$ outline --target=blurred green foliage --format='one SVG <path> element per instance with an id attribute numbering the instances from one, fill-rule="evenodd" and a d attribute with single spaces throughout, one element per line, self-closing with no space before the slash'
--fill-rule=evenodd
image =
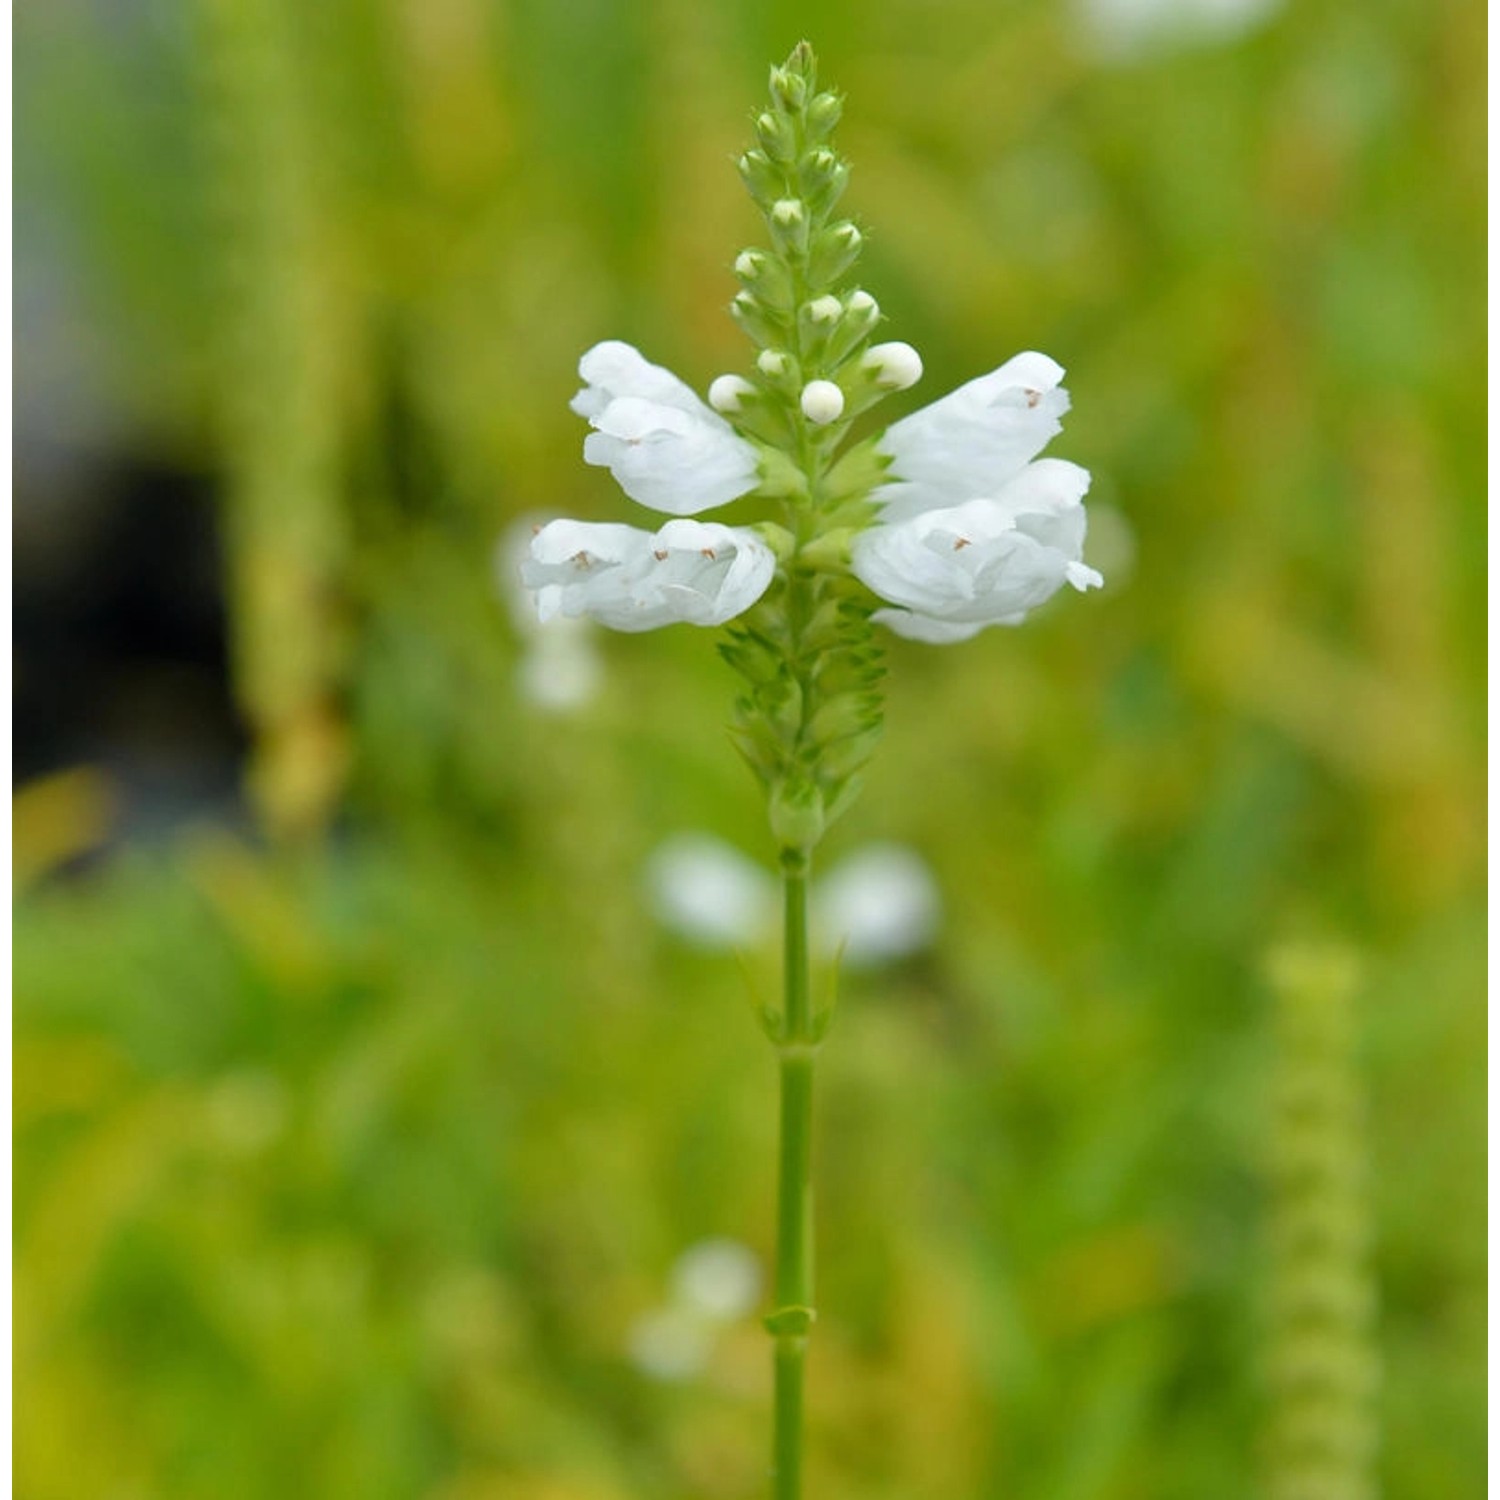
<path id="1" fill-rule="evenodd" d="M 17 197 L 61 212 L 86 272 L 98 376 L 140 450 L 223 478 L 242 702 L 258 734 L 254 794 L 281 844 L 269 853 L 207 828 L 28 890 L 16 918 L 18 1492 L 29 1497 L 372 1496 L 525 1500 L 758 1495 L 769 1382 L 763 1334 L 738 1328 L 694 1382 L 654 1384 L 627 1361 L 628 1332 L 686 1243 L 719 1233 L 769 1248 L 773 1076 L 734 972 L 653 932 L 638 873 L 661 836 L 699 826 L 762 849 L 757 797 L 722 734 L 731 686 L 700 631 L 610 641 L 603 696 L 567 720 L 526 705 L 492 555 L 507 522 L 534 510 L 623 519 L 607 477 L 583 467 L 569 398 L 577 353 L 602 336 L 630 338 L 699 384 L 747 356 L 723 308 L 752 215 L 730 165 L 769 63 L 805 32 L 849 100 L 850 203 L 870 227 L 867 283 L 929 367 L 913 405 L 1029 346 L 1065 362 L 1076 409 L 1057 451 L 1090 467 L 1102 593 L 955 649 L 893 651 L 888 742 L 833 853 L 878 834 L 921 848 L 944 886 L 948 927 L 933 958 L 847 986 L 826 1060 L 819 1161 L 823 1321 L 812 1363 L 815 1495 L 1180 1500 L 1254 1495 L 1262 1418 L 1264 1177 L 1270 1059 L 1262 954 L 1284 932 L 1333 930 L 1363 954 L 1358 1012 L 1372 1113 L 1384 1494 L 1430 1500 L 1475 1494 L 1483 1468 L 1481 675 L 1483 663 L 1482 9 L 1467 3 L 1299 3 L 1234 41 L 1101 62 L 1068 8 L 1029 5 L 420 0 L 200 0 L 123 10 L 74 2 L 17 13 Z M 89 809 L 51 786 L 23 791 L 18 854 L 29 873 L 86 836 Z"/>

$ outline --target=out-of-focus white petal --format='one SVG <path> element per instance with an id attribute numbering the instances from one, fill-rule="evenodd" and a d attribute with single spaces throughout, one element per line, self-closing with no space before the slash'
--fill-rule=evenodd
<path id="1" fill-rule="evenodd" d="M 626 493 L 643 505 L 673 515 L 691 515 L 729 501 L 754 489 L 759 481 L 757 451 L 674 374 L 645 360 L 632 346 L 609 340 L 586 352 L 578 368 L 586 384 L 570 405 L 595 428 L 584 441 L 584 459 L 590 464 L 609 468 Z"/>
<path id="2" fill-rule="evenodd" d="M 1061 418 L 1068 408 L 1068 395 L 1061 385 L 1064 369 L 1044 354 L 1027 351 L 890 426 L 878 445 L 891 459 L 891 472 L 894 479 L 935 486 L 955 500 L 993 494 L 996 488 L 1019 472 L 1061 429 Z"/>
<path id="3" fill-rule="evenodd" d="M 730 1322 L 754 1312 L 760 1296 L 762 1281 L 760 1264 L 753 1251 L 740 1242 L 727 1238 L 711 1238 L 692 1246 L 681 1255 L 673 1267 L 671 1282 L 674 1302 L 713 1322 Z"/>
<path id="4" fill-rule="evenodd" d="M 564 713 L 581 707 L 597 694 L 602 681 L 603 667 L 585 620 L 558 616 L 539 632 L 523 652 L 517 667 L 519 685 L 523 696 L 538 707 L 553 712 Z"/>
<path id="5" fill-rule="evenodd" d="M 812 924 L 821 947 L 830 952 L 842 945 L 844 962 L 859 966 L 875 966 L 917 952 L 931 942 L 938 928 L 941 906 L 936 884 L 926 865 L 914 851 L 896 844 L 871 844 L 847 858 L 814 886 L 812 900 Z"/>
<path id="6" fill-rule="evenodd" d="M 1074 0 L 1077 36 L 1082 50 L 1101 62 L 1123 64 L 1195 46 L 1207 46 L 1230 42 L 1260 25 L 1281 8 L 1282 0 Z"/>
<path id="7" fill-rule="evenodd" d="M 712 1349 L 714 1335 L 711 1326 L 688 1308 L 668 1306 L 643 1314 L 632 1326 L 628 1340 L 629 1356 L 638 1369 L 652 1378 L 665 1382 L 676 1382 L 688 1379 L 702 1370 Z"/>
<path id="8" fill-rule="evenodd" d="M 646 873 L 653 909 L 662 924 L 680 936 L 705 948 L 722 949 L 753 946 L 763 940 L 773 928 L 778 908 L 777 887 L 771 874 L 723 841 L 703 833 L 685 833 L 666 840 L 651 856 Z"/>

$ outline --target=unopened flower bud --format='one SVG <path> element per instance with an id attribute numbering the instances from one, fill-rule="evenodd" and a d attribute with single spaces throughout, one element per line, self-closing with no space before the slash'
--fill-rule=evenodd
<path id="1" fill-rule="evenodd" d="M 733 374 L 725 374 L 716 378 L 710 385 L 707 395 L 710 406 L 722 413 L 733 413 L 739 410 L 744 397 L 753 393 L 754 386 L 743 377 Z"/>
<path id="2" fill-rule="evenodd" d="M 751 150 L 742 155 L 736 164 L 753 198 L 763 206 L 775 200 L 783 190 L 783 175 L 763 150 Z"/>
<path id="3" fill-rule="evenodd" d="M 739 254 L 734 263 L 734 269 L 737 276 L 746 281 L 752 281 L 762 274 L 766 258 L 762 252 L 747 249 Z"/>
<path id="4" fill-rule="evenodd" d="M 767 111 L 760 114 L 755 123 L 756 134 L 768 157 L 773 161 L 790 162 L 796 157 L 796 136 L 791 121 L 784 115 Z"/>
<path id="5" fill-rule="evenodd" d="M 901 390 L 912 386 L 922 375 L 923 367 L 920 355 L 909 343 L 895 341 L 873 346 L 864 354 L 862 365 L 873 374 L 878 385 L 891 390 Z"/>
<path id="6" fill-rule="evenodd" d="M 730 306 L 731 313 L 743 329 L 758 343 L 763 345 L 772 343 L 784 335 L 780 332 L 777 319 L 771 315 L 757 297 L 748 291 L 740 291 L 733 299 Z"/>
<path id="7" fill-rule="evenodd" d="M 800 255 L 807 250 L 810 227 L 808 207 L 800 198 L 781 197 L 771 205 L 768 215 L 773 246 L 782 255 Z"/>
<path id="8" fill-rule="evenodd" d="M 834 368 L 852 354 L 875 327 L 880 317 L 880 309 L 874 298 L 862 289 L 856 289 L 846 300 L 844 317 L 834 325 L 821 355 Z"/>
<path id="9" fill-rule="evenodd" d="M 798 110 L 806 99 L 807 82 L 801 75 L 786 67 L 780 66 L 771 69 L 770 80 L 770 91 L 778 103 L 788 110 Z"/>
<path id="10" fill-rule="evenodd" d="M 770 378 L 778 378 L 784 375 L 789 367 L 789 358 L 785 353 L 774 349 L 765 349 L 758 354 L 756 362 L 759 369 Z"/>
<path id="11" fill-rule="evenodd" d="M 862 242 L 862 235 L 855 225 L 846 220 L 818 233 L 810 245 L 807 279 L 813 286 L 822 287 L 836 283 L 857 259 Z"/>
<path id="12" fill-rule="evenodd" d="M 836 126 L 842 113 L 842 101 L 836 93 L 825 91 L 816 95 L 809 104 L 806 113 L 806 126 L 809 135 L 815 138 L 826 138 Z"/>
<path id="13" fill-rule="evenodd" d="M 805 309 L 808 317 L 815 323 L 827 323 L 836 320 L 843 312 L 843 305 L 837 297 L 832 295 L 824 295 L 808 303 Z"/>
<path id="14" fill-rule="evenodd" d="M 815 425 L 825 425 L 836 420 L 844 410 L 844 395 L 839 386 L 830 380 L 818 379 L 810 382 L 802 389 L 800 405 L 804 414 Z"/>

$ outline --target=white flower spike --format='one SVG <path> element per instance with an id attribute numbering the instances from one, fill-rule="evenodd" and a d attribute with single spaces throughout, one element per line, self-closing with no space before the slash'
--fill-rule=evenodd
<path id="1" fill-rule="evenodd" d="M 655 534 L 624 525 L 557 520 L 542 528 L 532 539 L 529 555 L 521 567 L 523 582 L 535 593 L 539 618 L 588 616 L 618 631 L 639 632 L 678 622 L 718 626 L 749 608 L 765 592 L 775 571 L 775 554 L 752 530 L 684 519 L 670 521 Z"/>
<path id="2" fill-rule="evenodd" d="M 728 502 L 757 487 L 759 465 L 757 451 L 674 374 L 647 361 L 635 348 L 620 341 L 606 341 L 592 347 L 580 360 L 579 372 L 586 384 L 571 401 L 572 408 L 595 428 L 585 440 L 584 457 L 588 463 L 608 468 L 629 496 L 647 507 L 673 515 L 691 515 Z"/>

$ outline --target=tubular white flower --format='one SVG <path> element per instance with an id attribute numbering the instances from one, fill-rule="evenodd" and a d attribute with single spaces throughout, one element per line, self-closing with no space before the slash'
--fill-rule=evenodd
<path id="1" fill-rule="evenodd" d="M 891 458 L 891 474 L 898 480 L 933 486 L 947 495 L 950 503 L 995 493 L 997 487 L 1017 474 L 1061 429 L 1061 417 L 1069 408 L 1069 398 L 1060 384 L 1065 370 L 1045 355 L 1027 351 L 892 425 L 880 440 L 879 449 Z"/>
<path id="2" fill-rule="evenodd" d="M 669 514 L 687 515 L 720 505 L 752 490 L 758 482 L 757 451 L 674 374 L 647 361 L 635 348 L 620 341 L 606 341 L 591 348 L 580 360 L 579 372 L 585 383 L 570 405 L 596 429 L 585 439 L 584 458 L 588 463 L 609 468 L 626 493 L 643 505 Z"/>
<path id="3" fill-rule="evenodd" d="M 853 545 L 852 570 L 870 589 L 901 609 L 881 612 L 875 617 L 906 637 L 936 643 L 963 640 L 989 624 L 1017 624 L 1065 583 L 1082 590 L 1103 584 L 1102 577 L 1080 560 L 1087 522 L 1081 501 L 1090 481 L 1087 471 L 1066 461 L 1049 459 L 1030 464 L 991 497 L 971 499 L 954 506 L 916 509 L 862 533 Z M 916 507 L 934 494 L 928 486 L 914 486 L 904 501 Z"/>
<path id="4" fill-rule="evenodd" d="M 932 643 L 963 641 L 991 624 L 1016 624 L 1066 582 L 1079 590 L 1102 585 L 1103 578 L 1081 560 L 1087 521 L 1082 503 L 1091 479 L 1087 471 L 1065 460 L 1035 458 L 1057 432 L 1069 404 L 1061 366 L 1044 355 L 1028 351 L 891 426 L 877 446 L 889 458 L 893 481 L 873 492 L 879 522 L 855 540 L 852 569 L 870 589 L 900 608 L 878 612 L 872 617 L 906 638 Z"/>
<path id="5" fill-rule="evenodd" d="M 626 525 L 559 520 L 546 525 L 533 537 L 522 570 L 523 582 L 535 592 L 539 619 L 588 616 L 617 631 L 638 632 L 680 622 L 708 626 L 719 625 L 748 609 L 769 586 L 776 567 L 774 553 L 753 531 L 679 518 L 669 522 L 654 534 Z"/>
<path id="6" fill-rule="evenodd" d="M 800 403 L 804 415 L 816 425 L 825 425 L 834 421 L 842 414 L 845 402 L 843 392 L 837 384 L 825 379 L 817 379 L 807 383 L 801 392 Z"/>

